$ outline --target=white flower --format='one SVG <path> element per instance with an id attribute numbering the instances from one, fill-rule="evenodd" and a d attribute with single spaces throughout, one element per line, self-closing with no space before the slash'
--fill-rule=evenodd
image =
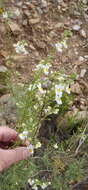
<path id="1" fill-rule="evenodd" d="M 30 84 L 28 88 L 29 91 L 33 90 L 32 89 L 32 84 Z"/>
<path id="2" fill-rule="evenodd" d="M 52 66 L 49 64 L 45 65 L 40 63 L 40 65 L 39 63 L 36 67 L 36 70 L 38 70 L 42 69 L 45 75 L 48 75 L 49 73 L 49 68 Z"/>
<path id="3" fill-rule="evenodd" d="M 51 185 L 51 182 L 49 180 L 48 185 Z"/>
<path id="4" fill-rule="evenodd" d="M 41 186 L 42 189 L 45 189 L 47 186 L 46 182 L 45 184 L 44 182 Z"/>
<path id="5" fill-rule="evenodd" d="M 58 84 L 60 85 L 55 85 L 55 91 L 59 93 L 60 92 L 64 90 L 64 85 L 62 84 Z"/>
<path id="6" fill-rule="evenodd" d="M 28 136 L 28 132 L 29 131 L 25 130 L 23 132 L 19 134 L 19 138 L 22 140 L 26 140 Z"/>
<path id="7" fill-rule="evenodd" d="M 43 89 L 40 82 L 39 84 L 38 82 L 37 86 L 39 90 L 39 91 L 41 94 L 45 94 L 46 91 L 44 90 Z"/>
<path id="8" fill-rule="evenodd" d="M 34 148 L 32 144 L 31 143 L 28 147 L 27 145 L 27 148 L 30 154 L 33 155 L 34 151 Z"/>
<path id="9" fill-rule="evenodd" d="M 61 98 L 63 93 L 62 90 L 61 92 L 59 88 L 56 92 L 56 98 L 58 95 L 58 98 Z"/>
<path id="10" fill-rule="evenodd" d="M 58 147 L 57 143 L 52 146 L 56 149 L 58 149 Z"/>
<path id="11" fill-rule="evenodd" d="M 50 66 L 49 65 L 45 65 L 44 70 L 44 74 L 47 75 L 49 74 L 49 70 Z"/>
<path id="12" fill-rule="evenodd" d="M 64 81 L 64 77 L 63 76 L 59 76 L 58 79 L 60 81 Z"/>
<path id="13" fill-rule="evenodd" d="M 57 104 L 61 105 L 62 103 L 62 101 L 58 95 L 55 97 L 55 99 L 57 103 Z"/>
<path id="14" fill-rule="evenodd" d="M 47 108 L 48 109 L 43 110 L 46 112 L 44 113 L 48 113 L 51 112 L 51 108 L 52 109 L 49 105 Z"/>
<path id="15" fill-rule="evenodd" d="M 22 41 L 18 41 L 17 44 L 13 44 L 13 47 L 15 47 L 16 53 L 24 53 L 22 54 L 27 55 L 28 53 L 26 49 L 25 50 L 25 45 L 28 45 L 25 43 L 20 42 Z"/>
<path id="16" fill-rule="evenodd" d="M 36 84 L 30 84 L 28 88 L 29 91 L 34 90 L 36 88 Z"/>
<path id="17" fill-rule="evenodd" d="M 33 187 L 32 185 L 32 189 L 34 190 L 38 190 L 38 188 L 35 184 Z"/>
<path id="18" fill-rule="evenodd" d="M 62 48 L 63 48 L 62 44 L 58 42 L 58 43 L 55 44 L 56 50 L 61 53 L 62 53 Z"/>
<path id="19" fill-rule="evenodd" d="M 6 18 L 4 19 L 8 18 L 8 12 L 4 12 L 3 14 L 3 18 Z"/>
<path id="20" fill-rule="evenodd" d="M 38 109 L 38 105 L 36 105 L 38 104 L 34 105 L 34 109 L 37 110 Z"/>
<path id="21" fill-rule="evenodd" d="M 55 85 L 55 99 L 58 104 L 62 104 L 61 98 L 63 93 L 64 87 L 64 85 L 60 84 L 59 85 Z"/>
<path id="22" fill-rule="evenodd" d="M 29 177 L 28 182 L 31 186 L 34 184 L 34 180 L 33 180 L 30 178 Z"/>
<path id="23" fill-rule="evenodd" d="M 40 142 L 39 142 L 35 145 L 35 149 L 37 149 L 41 147 L 42 146 Z"/>
<path id="24" fill-rule="evenodd" d="M 70 90 L 72 90 L 68 87 L 70 86 L 66 86 L 66 91 L 69 95 L 70 94 Z"/>

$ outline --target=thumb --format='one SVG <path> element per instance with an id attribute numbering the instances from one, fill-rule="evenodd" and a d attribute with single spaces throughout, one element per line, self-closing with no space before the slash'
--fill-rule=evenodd
<path id="1" fill-rule="evenodd" d="M 11 150 L 6 150 L 0 149 L 0 171 L 5 170 L 3 169 L 7 168 L 13 164 L 21 160 L 23 160 L 27 158 L 27 157 L 31 155 L 31 154 L 26 147 L 21 147 Z"/>

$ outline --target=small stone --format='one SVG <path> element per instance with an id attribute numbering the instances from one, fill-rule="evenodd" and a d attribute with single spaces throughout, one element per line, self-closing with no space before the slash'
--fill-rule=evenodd
<path id="1" fill-rule="evenodd" d="M 80 29 L 80 35 L 84 38 L 88 37 L 86 36 L 86 32 L 82 29 L 81 31 Z"/>
<path id="2" fill-rule="evenodd" d="M 84 58 L 87 59 L 88 59 L 88 55 L 85 55 Z"/>
<path id="3" fill-rule="evenodd" d="M 31 44 L 30 43 L 29 48 L 34 51 L 35 49 L 35 47 Z"/>
<path id="4" fill-rule="evenodd" d="M 85 106 L 81 105 L 80 106 L 80 110 L 84 111 L 83 110 L 85 111 Z"/>
<path id="5" fill-rule="evenodd" d="M 81 69 L 80 77 L 83 78 L 86 72 L 86 69 Z"/>
<path id="6" fill-rule="evenodd" d="M 24 9 L 24 13 L 28 18 L 31 14 L 30 11 L 26 9 L 25 11 Z"/>
<path id="7" fill-rule="evenodd" d="M 29 19 L 29 24 L 36 24 L 40 22 L 40 18 L 38 17 L 39 18 Z"/>
<path id="8" fill-rule="evenodd" d="M 76 94 L 81 94 L 81 90 L 80 86 L 76 81 L 76 83 L 71 85 L 71 92 L 75 93 Z"/>
<path id="9" fill-rule="evenodd" d="M 0 66 L 0 76 L 1 74 L 1 73 L 5 73 L 9 70 L 4 66 Z"/>
<path id="10" fill-rule="evenodd" d="M 81 13 L 75 10 L 74 11 L 74 16 L 80 16 L 81 14 Z"/>
<path id="11" fill-rule="evenodd" d="M 49 33 L 50 38 L 51 37 L 52 38 L 57 36 L 56 32 L 52 31 Z"/>
<path id="12" fill-rule="evenodd" d="M 88 0 L 83 0 L 83 3 L 86 4 L 88 3 Z"/>
<path id="13" fill-rule="evenodd" d="M 47 2 L 45 0 L 41 0 L 41 8 L 46 8 L 47 6 Z"/>
<path id="14" fill-rule="evenodd" d="M 39 14 L 42 15 L 43 13 L 42 9 L 39 7 L 36 8 Z"/>
<path id="15" fill-rule="evenodd" d="M 27 26 L 27 20 L 25 20 L 27 19 L 23 20 L 23 26 Z"/>
<path id="16" fill-rule="evenodd" d="M 57 29 L 65 26 L 64 25 L 63 23 L 57 23 L 54 27 L 54 28 L 58 28 Z"/>
<path id="17" fill-rule="evenodd" d="M 58 8 L 59 11 L 61 8 L 61 6 L 59 4 L 57 8 Z"/>
<path id="18" fill-rule="evenodd" d="M 17 0 L 16 6 L 17 4 L 18 7 L 22 7 L 23 2 L 21 0 L 20 2 Z"/>
<path id="19" fill-rule="evenodd" d="M 22 31 L 18 24 L 12 21 L 11 20 L 8 24 L 13 34 L 16 34 L 21 32 Z"/>
<path id="20" fill-rule="evenodd" d="M 82 62 L 84 61 L 84 57 L 80 56 L 79 57 L 79 61 Z"/>
<path id="21" fill-rule="evenodd" d="M 79 31 L 81 29 L 80 25 L 73 25 L 72 28 L 74 31 Z"/>

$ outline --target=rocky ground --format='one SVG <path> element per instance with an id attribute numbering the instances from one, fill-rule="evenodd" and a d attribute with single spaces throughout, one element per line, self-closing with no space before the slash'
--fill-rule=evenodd
<path id="1" fill-rule="evenodd" d="M 16 79 L 12 76 L 13 83 L 19 82 L 22 83 L 30 78 L 31 80 L 31 73 L 35 66 L 40 60 L 45 58 L 49 55 L 53 55 L 53 59 L 52 64 L 54 70 L 60 69 L 64 70 L 66 74 L 76 73 L 77 75 L 75 83 L 72 87 L 72 92 L 76 94 L 76 97 L 74 101 L 74 110 L 78 110 L 83 113 L 88 111 L 88 106 L 88 1 L 86 0 L 39 0 L 9 0 L 11 1 L 5 0 L 4 2 L 0 0 L 0 63 L 0 106 L 1 110 L 0 117 L 0 125 L 9 125 L 13 127 L 16 121 L 16 113 L 15 106 L 13 101 L 10 97 L 10 91 L 8 90 L 7 79 L 9 69 L 12 73 L 14 71 L 18 73 L 18 78 Z M 27 44 L 26 48 L 28 53 L 27 55 L 21 54 L 17 54 L 12 44 L 16 44 L 19 40 L 26 40 Z M 67 47 L 61 51 L 55 50 L 56 44 L 66 38 Z M 88 190 L 88 185 L 84 184 L 82 189 L 79 183 L 76 189 Z M 9 17 L 8 19 L 3 16 L 3 12 L 9 12 Z"/>

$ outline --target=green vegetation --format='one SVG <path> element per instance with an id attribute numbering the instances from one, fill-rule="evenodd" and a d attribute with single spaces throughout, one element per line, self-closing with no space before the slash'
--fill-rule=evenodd
<path id="1" fill-rule="evenodd" d="M 75 154 L 76 146 L 74 146 L 74 139 L 78 138 L 74 132 L 75 124 L 80 126 L 75 119 L 75 117 L 69 116 L 67 120 L 67 124 L 68 128 L 63 128 L 63 121 L 60 125 L 59 121 L 59 128 L 57 124 L 57 129 L 56 133 L 50 132 L 49 134 L 50 128 L 47 124 L 49 140 L 45 135 L 44 139 L 48 140 L 46 144 L 42 141 L 42 137 L 39 130 L 43 131 L 46 126 L 43 125 L 44 121 L 50 121 L 53 115 L 53 120 L 55 120 L 54 118 L 64 117 L 69 108 L 73 98 L 70 91 L 70 85 L 74 82 L 73 77 L 75 75 L 68 76 L 61 72 L 56 71 L 52 71 L 52 67 L 50 62 L 51 58 L 50 57 L 45 60 L 42 60 L 36 67 L 34 73 L 34 77 L 30 83 L 24 84 L 13 85 L 11 89 L 14 100 L 16 102 L 17 112 L 17 126 L 16 126 L 18 133 L 22 134 L 24 130 L 28 131 L 29 135 L 27 138 L 30 143 L 34 146 L 35 153 L 32 157 L 25 161 L 22 161 L 16 164 L 6 171 L 0 175 L 0 188 L 4 190 L 10 189 L 11 190 L 20 190 L 20 188 L 24 187 L 29 183 L 33 189 L 37 190 L 40 185 L 42 189 L 46 189 L 49 187 L 55 190 L 61 190 L 61 189 L 65 190 L 71 187 L 73 183 L 80 181 L 84 174 L 83 166 L 84 168 L 84 158 L 75 159 Z M 73 133 L 72 137 L 70 132 L 69 135 L 69 139 L 65 138 L 58 144 L 57 138 L 59 134 L 59 130 L 63 130 L 62 137 L 65 131 L 69 132 L 69 128 Z M 18 141 L 14 146 L 14 147 L 18 145 Z M 76 131 L 78 131 L 77 126 L 76 127 Z M 55 130 L 53 125 L 53 131 Z M 45 180 L 44 183 L 43 176 Z M 3 183 L 5 184 L 3 188 Z"/>

